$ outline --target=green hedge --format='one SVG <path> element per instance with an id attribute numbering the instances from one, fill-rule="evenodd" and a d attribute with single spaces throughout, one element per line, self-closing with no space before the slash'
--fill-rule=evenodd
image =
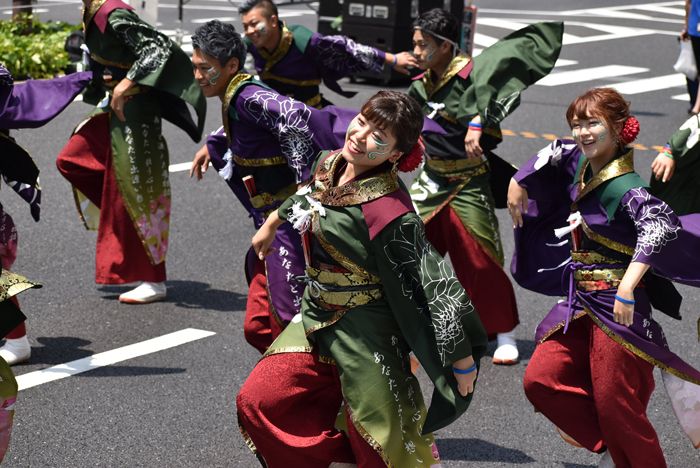
<path id="1" fill-rule="evenodd" d="M 26 23 L 9 20 L 0 21 L 0 60 L 13 75 L 17 79 L 35 78 L 33 79 L 51 78 L 60 73 L 70 64 L 68 53 L 64 51 L 65 41 L 72 31 L 82 28 L 80 26 L 62 22 L 51 21 L 44 23 L 37 21 L 33 16 L 29 16 L 32 22 L 32 32 L 24 35 Z"/>

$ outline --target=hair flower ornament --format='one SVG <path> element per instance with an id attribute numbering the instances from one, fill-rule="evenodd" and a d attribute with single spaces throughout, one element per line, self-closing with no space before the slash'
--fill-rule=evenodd
<path id="1" fill-rule="evenodd" d="M 422 137 L 421 137 L 408 154 L 403 155 L 398 162 L 398 170 L 402 172 L 410 172 L 416 169 L 421 164 L 423 160 L 424 148 Z"/>
<path id="2" fill-rule="evenodd" d="M 638 121 L 635 117 L 631 117 L 626 120 L 622 131 L 620 135 L 621 139 L 627 144 L 632 143 L 637 137 L 639 133 L 640 129 L 640 125 Z"/>

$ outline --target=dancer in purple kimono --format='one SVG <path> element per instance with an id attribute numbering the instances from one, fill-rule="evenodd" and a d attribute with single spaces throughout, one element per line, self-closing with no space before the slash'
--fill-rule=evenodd
<path id="1" fill-rule="evenodd" d="M 5 182 L 30 205 L 30 211 L 34 221 L 39 221 L 40 213 L 41 191 L 39 184 L 39 170 L 28 152 L 16 143 L 9 133 L 9 129 L 35 128 L 43 126 L 63 111 L 88 84 L 92 76 L 92 72 L 83 72 L 52 80 L 36 81 L 14 84 L 13 75 L 0 63 L 0 155 L 0 174 Z M 31 355 L 31 348 L 23 320 L 17 327 L 6 331 L 6 342 L 0 349 L 0 356 L 11 365 L 27 361 Z M 17 256 L 17 230 L 11 217 L 0 204 L 0 257 L 3 269 L 10 270 Z M 11 300 L 19 307 L 17 299 L 12 295 Z"/>
<path id="2" fill-rule="evenodd" d="M 289 25 L 280 20 L 277 8 L 271 0 L 246 0 L 238 7 L 248 48 L 254 59 L 254 66 L 261 81 L 279 93 L 297 99 L 312 107 L 322 108 L 330 104 L 320 93 L 319 86 L 322 82 L 328 88 L 344 97 L 353 97 L 356 93 L 343 91 L 337 81 L 342 78 L 354 73 L 369 71 L 380 74 L 385 65 L 391 67 L 397 71 L 408 75 L 407 66 L 417 66 L 417 60 L 407 52 L 393 54 L 368 46 L 356 43 L 348 37 L 339 35 L 325 36 L 313 32 L 301 25 Z"/>
<path id="3" fill-rule="evenodd" d="M 190 175 L 196 172 L 198 180 L 207 169 L 210 153 L 212 163 L 253 218 L 257 229 L 263 224 L 267 216 L 297 191 L 298 184 L 309 180 L 312 160 L 323 148 L 334 148 L 342 145 L 347 127 L 357 112 L 337 108 L 321 111 L 311 108 L 296 100 L 281 95 L 254 79 L 241 68 L 245 57 L 245 44 L 232 25 L 213 20 L 199 27 L 193 37 L 195 75 L 206 97 L 218 96 L 222 101 L 223 131 L 209 137 L 206 151 L 200 151 L 194 161 Z M 300 311 L 303 288 L 292 278 L 304 274 L 305 266 L 300 235 L 289 224 L 279 228 L 274 245 L 275 253 L 260 261 L 250 249 L 246 258 L 246 271 L 250 286 L 244 329 L 246 340 L 260 352 L 264 352 L 294 316 Z"/>
<path id="4" fill-rule="evenodd" d="M 652 307 L 678 319 L 681 298 L 669 280 L 700 286 L 696 255 L 700 250 L 700 215 L 678 217 L 666 204 L 651 195 L 645 182 L 634 172 L 633 150 L 626 146 L 636 138 L 640 125 L 629 113 L 629 104 L 612 88 L 591 89 L 572 102 L 566 116 L 575 140 L 557 140 L 537 154 L 517 172 L 509 187 L 508 204 L 515 223 L 516 250 L 511 269 L 515 280 L 523 287 L 548 295 L 569 295 L 566 301 L 558 303 L 536 329 L 537 348 L 527 368 L 524 381 L 525 394 L 534 406 L 557 426 L 565 441 L 603 455 L 599 467 L 666 467 L 656 432 L 646 417 L 646 409 L 654 387 L 653 368 L 659 367 L 676 416 L 695 447 L 700 446 L 700 373 L 672 352 L 661 327 L 652 317 Z"/>

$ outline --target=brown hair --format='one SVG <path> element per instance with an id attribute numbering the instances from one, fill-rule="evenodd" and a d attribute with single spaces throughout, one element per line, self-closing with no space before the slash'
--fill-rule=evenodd
<path id="1" fill-rule="evenodd" d="M 396 141 L 396 149 L 403 153 L 409 153 L 418 140 L 423 126 L 423 113 L 415 99 L 403 93 L 387 90 L 382 90 L 365 102 L 360 111 L 363 116 L 384 131 L 389 127 Z"/>
<path id="2" fill-rule="evenodd" d="M 612 88 L 591 88 L 572 102 L 566 113 L 567 121 L 571 129 L 573 119 L 577 118 L 581 119 L 589 116 L 603 119 L 609 126 L 615 135 L 619 135 L 624 127 L 624 123 L 630 116 L 630 103 L 623 98 L 618 91 Z M 616 126 L 620 126 L 620 132 L 614 130 Z"/>

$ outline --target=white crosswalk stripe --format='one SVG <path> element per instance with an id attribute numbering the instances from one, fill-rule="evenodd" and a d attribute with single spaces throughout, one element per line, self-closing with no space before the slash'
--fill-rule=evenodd
<path id="1" fill-rule="evenodd" d="M 621 83 L 610 84 L 606 86 L 615 88 L 622 94 L 638 94 L 643 93 L 676 87 L 686 87 L 686 82 L 685 75 L 678 73 L 669 75 L 643 79 Z"/>
<path id="2" fill-rule="evenodd" d="M 552 73 L 538 82 L 537 85 L 544 86 L 558 86 L 568 84 L 604 79 L 613 77 L 617 77 L 640 73 L 649 72 L 648 68 L 624 66 L 620 65 L 609 65 L 605 66 L 581 69 Z"/>

